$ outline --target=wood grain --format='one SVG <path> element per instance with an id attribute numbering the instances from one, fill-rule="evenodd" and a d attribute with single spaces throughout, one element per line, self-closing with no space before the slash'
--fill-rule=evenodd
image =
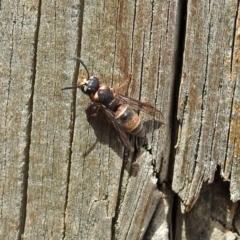
<path id="1" fill-rule="evenodd" d="M 176 153 L 173 180 L 173 190 L 179 194 L 182 198 L 185 210 L 191 209 L 197 198 L 201 189 L 203 182 L 213 183 L 217 166 L 221 167 L 221 175 L 223 179 L 231 181 L 231 198 L 235 201 L 239 199 L 239 176 L 237 172 L 239 168 L 237 163 L 239 158 L 238 131 L 235 125 L 239 126 L 236 107 L 238 104 L 238 82 L 239 74 L 237 61 L 239 53 L 239 42 L 237 30 L 239 27 L 238 16 L 236 15 L 237 5 L 234 5 L 234 1 L 218 3 L 198 2 L 190 1 L 188 5 L 188 10 L 182 74 L 179 97 L 178 113 L 178 117 L 180 124 Z"/>
<path id="2" fill-rule="evenodd" d="M 5 239 L 196 239 L 217 239 L 221 236 L 239 237 L 239 193 L 240 189 L 239 158 L 239 40 L 239 7 L 237 1 L 219 2 L 193 1 L 103 1 L 33 1 L 24 0 L 16 2 L 0 2 L 0 69 L 2 108 L 1 121 L 1 137 L 0 238 Z M 122 83 L 130 72 L 133 77 L 126 94 L 142 101 L 149 101 L 163 113 L 162 126 L 155 120 L 141 113 L 146 129 L 146 144 L 136 153 L 130 153 L 117 141 L 116 134 L 103 115 L 87 120 L 92 109 L 89 98 L 80 91 L 61 91 L 62 87 L 75 85 L 80 67 L 73 57 L 80 56 L 89 69 L 90 75 L 98 76 L 100 81 L 114 87 Z"/>

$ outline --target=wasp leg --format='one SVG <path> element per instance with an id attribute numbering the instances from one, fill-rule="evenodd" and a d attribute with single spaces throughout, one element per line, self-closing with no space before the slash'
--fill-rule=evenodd
<path id="1" fill-rule="evenodd" d="M 121 90 L 129 84 L 131 80 L 132 74 L 128 74 L 128 77 L 127 78 L 121 85 L 114 89 L 113 90 L 115 93 L 120 91 Z"/>
<path id="2" fill-rule="evenodd" d="M 95 117 L 97 117 L 99 113 L 100 107 L 98 104 L 96 112 L 93 113 L 88 116 L 87 119 L 89 122 L 90 118 Z"/>

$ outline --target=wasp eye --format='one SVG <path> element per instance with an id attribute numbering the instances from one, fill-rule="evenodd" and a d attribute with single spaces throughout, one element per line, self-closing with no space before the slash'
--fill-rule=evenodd
<path id="1" fill-rule="evenodd" d="M 95 77 L 92 76 L 83 84 L 81 89 L 83 92 L 84 93 L 88 95 L 96 93 L 98 91 L 99 87 L 100 84 L 98 79 Z"/>
<path id="2" fill-rule="evenodd" d="M 88 90 L 88 88 L 85 84 L 83 87 L 83 92 L 87 92 Z"/>

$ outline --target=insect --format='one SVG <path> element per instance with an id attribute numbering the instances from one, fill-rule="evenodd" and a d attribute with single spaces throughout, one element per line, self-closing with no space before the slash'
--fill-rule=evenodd
<path id="1" fill-rule="evenodd" d="M 136 110 L 141 110 L 153 116 L 159 115 L 162 116 L 161 112 L 154 107 L 148 102 L 141 102 L 126 96 L 119 93 L 120 90 L 126 86 L 127 86 L 131 79 L 131 75 L 127 78 L 125 82 L 116 88 L 112 89 L 105 84 L 101 84 L 98 78 L 94 76 L 90 76 L 87 68 L 83 61 L 79 58 L 76 58 L 82 65 L 86 71 L 87 75 L 87 78 L 79 75 L 78 81 L 76 86 L 65 87 L 61 89 L 64 90 L 77 88 L 80 88 L 84 94 L 88 95 L 91 101 L 98 105 L 98 110 L 102 110 L 107 119 L 113 126 L 117 133 L 118 138 L 121 143 L 132 152 L 134 149 L 129 139 L 128 134 L 130 134 L 141 138 L 145 136 L 145 129 L 139 116 L 136 112 Z"/>

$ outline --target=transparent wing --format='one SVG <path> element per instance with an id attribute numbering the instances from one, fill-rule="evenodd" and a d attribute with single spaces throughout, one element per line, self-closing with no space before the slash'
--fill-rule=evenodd
<path id="1" fill-rule="evenodd" d="M 119 101 L 130 105 L 133 109 L 142 111 L 150 115 L 155 117 L 160 120 L 164 119 L 162 114 L 161 111 L 152 106 L 150 102 L 142 102 L 126 96 L 119 93 L 115 93 L 115 98 L 119 100 Z"/>
<path id="2" fill-rule="evenodd" d="M 131 151 L 135 150 L 134 149 L 130 141 L 129 142 L 129 137 L 123 128 L 116 119 L 114 115 L 114 112 L 108 108 L 102 105 L 100 105 L 102 110 L 105 115 L 107 119 L 113 126 L 116 131 L 119 141 L 127 148 Z"/>
<path id="3" fill-rule="evenodd" d="M 121 85 L 114 89 L 113 90 L 114 95 L 117 100 L 123 103 L 130 105 L 133 109 L 142 111 L 148 114 L 157 118 L 158 120 L 162 120 L 163 118 L 161 111 L 152 106 L 150 102 L 142 102 L 135 99 L 131 98 L 119 93 L 122 89 L 129 85 L 129 84 L 131 80 L 131 74 L 129 74 L 128 77 Z"/>

